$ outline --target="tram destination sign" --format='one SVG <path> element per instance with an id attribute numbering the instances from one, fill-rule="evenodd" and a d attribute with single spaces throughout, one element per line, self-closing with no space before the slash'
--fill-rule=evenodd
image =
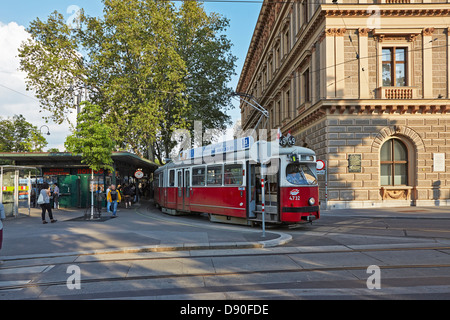
<path id="1" fill-rule="evenodd" d="M 250 149 L 254 142 L 253 137 L 249 136 L 248 137 L 238 138 L 240 139 L 230 140 L 226 141 L 205 146 L 196 148 L 190 149 L 180 152 L 178 160 L 182 161 L 191 159 L 198 158 L 213 156 L 220 154 L 228 153 L 237 151 L 241 151 Z"/>

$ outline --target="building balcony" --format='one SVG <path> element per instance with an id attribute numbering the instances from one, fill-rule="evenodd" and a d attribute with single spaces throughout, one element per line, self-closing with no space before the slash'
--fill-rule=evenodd
<path id="1" fill-rule="evenodd" d="M 408 4 L 413 2 L 415 1 L 407 0 L 385 0 L 384 4 L 385 3 L 390 4 Z"/>
<path id="2" fill-rule="evenodd" d="M 417 97 L 417 88 L 415 87 L 380 87 L 376 89 L 376 95 L 378 99 L 416 99 Z"/>

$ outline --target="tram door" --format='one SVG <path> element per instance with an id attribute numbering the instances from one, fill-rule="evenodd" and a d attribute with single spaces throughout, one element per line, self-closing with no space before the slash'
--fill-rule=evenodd
<path id="1" fill-rule="evenodd" d="M 190 169 L 185 169 L 184 172 L 185 175 L 184 180 L 184 210 L 186 211 L 190 211 L 190 194 L 191 190 L 190 175 Z"/>
<path id="2" fill-rule="evenodd" d="M 177 172 L 177 181 L 178 185 L 177 196 L 177 210 L 182 211 L 189 211 L 190 203 L 190 170 L 188 169 L 178 169 Z"/>
<path id="3" fill-rule="evenodd" d="M 279 207 L 278 199 L 279 189 L 279 164 L 274 163 L 275 167 L 273 169 L 271 161 L 270 163 L 266 164 L 266 174 L 264 175 L 265 183 L 265 205 L 266 221 L 271 221 L 275 222 L 279 220 L 279 213 L 278 215 Z M 248 178 L 247 182 L 248 188 L 248 218 L 258 220 L 262 219 L 262 196 L 261 177 L 262 179 L 261 170 L 261 164 L 252 164 L 248 163 Z"/>
<path id="4" fill-rule="evenodd" d="M 247 218 L 251 219 L 256 218 L 256 213 L 255 215 L 256 207 L 256 184 L 255 169 L 255 165 L 250 163 L 251 162 L 247 161 L 247 200 L 248 204 L 247 207 L 248 209 L 247 214 Z"/>

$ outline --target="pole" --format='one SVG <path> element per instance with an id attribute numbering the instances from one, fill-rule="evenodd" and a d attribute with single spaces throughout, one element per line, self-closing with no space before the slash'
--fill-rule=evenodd
<path id="1" fill-rule="evenodd" d="M 327 165 L 327 161 L 325 159 L 324 163 L 325 161 L 325 169 L 324 167 L 325 173 L 325 210 L 328 210 L 328 188 L 327 184 L 328 180 Z"/>
<path id="2" fill-rule="evenodd" d="M 15 219 L 18 215 L 19 211 L 19 170 L 16 169 L 15 171 L 14 182 L 14 215 Z"/>
<path id="3" fill-rule="evenodd" d="M 31 180 L 31 171 L 29 171 L 28 180 L 27 178 L 28 195 L 28 209 L 29 217 L 31 214 L 31 191 L 32 187 Z"/>
<path id="4" fill-rule="evenodd" d="M 90 184 L 91 190 L 91 220 L 95 219 L 94 218 L 94 171 L 95 170 L 91 169 L 91 180 Z"/>
<path id="5" fill-rule="evenodd" d="M 3 203 L 3 165 L 0 169 L 0 203 Z"/>
<path id="6" fill-rule="evenodd" d="M 264 179 L 265 169 L 265 165 L 263 164 L 261 164 L 261 180 L 262 198 L 262 228 L 263 234 L 262 232 L 262 237 L 265 237 L 265 186 Z"/>

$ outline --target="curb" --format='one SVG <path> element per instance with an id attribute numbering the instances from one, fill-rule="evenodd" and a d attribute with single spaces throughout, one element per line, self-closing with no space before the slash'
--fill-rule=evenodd
<path id="1" fill-rule="evenodd" d="M 271 231 L 271 233 L 274 233 L 279 235 L 280 236 L 279 238 L 265 241 L 259 241 L 258 244 L 259 242 L 262 246 L 262 248 L 265 248 L 274 247 L 286 244 L 292 240 L 292 236 L 288 234 L 284 233 L 276 232 Z"/>
<path id="2" fill-rule="evenodd" d="M 278 234 L 280 238 L 265 241 L 251 242 L 226 242 L 204 243 L 190 243 L 167 245 L 156 245 L 105 249 L 78 251 L 74 252 L 49 253 L 45 254 L 22 255 L 16 256 L 2 256 L 0 260 L 4 261 L 25 260 L 64 257 L 90 255 L 114 254 L 127 253 L 161 252 L 178 251 L 203 250 L 232 249 L 240 249 L 265 248 L 274 247 L 285 244 L 292 240 L 292 236 L 287 234 L 276 232 L 271 232 Z"/>
<path id="3" fill-rule="evenodd" d="M 411 219 L 434 220 L 450 220 L 450 216 L 442 216 L 442 217 L 434 215 L 435 216 L 429 215 L 430 216 L 419 215 L 415 216 L 411 215 L 400 215 L 393 213 L 392 215 L 384 214 L 355 214 L 351 213 L 349 214 L 341 213 L 321 212 L 321 217 L 329 217 L 352 218 L 358 218 L 381 219 Z"/>

